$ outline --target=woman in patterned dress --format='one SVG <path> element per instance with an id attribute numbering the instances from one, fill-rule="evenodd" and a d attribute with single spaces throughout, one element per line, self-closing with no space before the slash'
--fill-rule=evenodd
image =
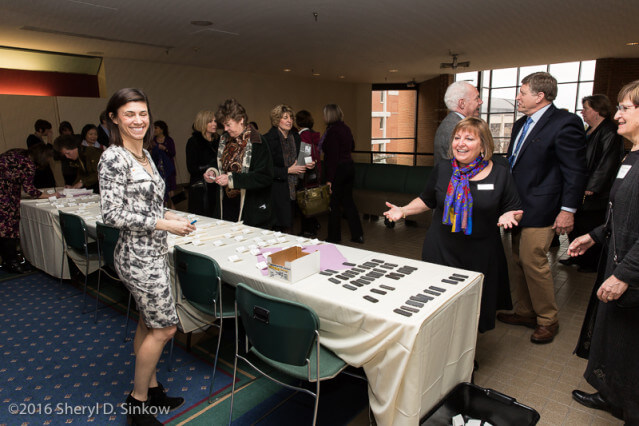
<path id="1" fill-rule="evenodd" d="M 55 194 L 49 194 L 37 190 L 33 183 L 37 165 L 48 166 L 49 162 L 53 155 L 53 147 L 41 143 L 33 146 L 28 150 L 22 149 L 11 149 L 0 155 L 0 256 L 2 260 L 2 270 L 7 272 L 18 273 L 26 272 L 18 257 L 17 246 L 19 236 L 20 204 L 21 190 L 34 198 L 46 198 Z"/>
<path id="2" fill-rule="evenodd" d="M 175 335 L 178 319 L 170 288 L 168 257 L 167 232 L 184 237 L 196 228 L 185 219 L 163 209 L 165 183 L 142 144 L 150 142 L 153 133 L 149 131 L 151 116 L 146 95 L 138 89 L 121 89 L 113 95 L 107 106 L 108 124 L 110 132 L 110 145 L 101 158 L 99 165 L 102 216 L 105 223 L 120 229 L 120 237 L 115 249 L 115 261 L 116 271 L 135 299 L 141 316 L 134 339 L 134 349 L 136 356 L 134 388 L 125 403 L 128 418 L 135 424 L 161 424 L 151 413 L 150 407 L 167 407 L 172 410 L 183 404 L 184 399 L 167 397 L 162 386 L 157 382 L 156 367 L 164 346 Z"/>

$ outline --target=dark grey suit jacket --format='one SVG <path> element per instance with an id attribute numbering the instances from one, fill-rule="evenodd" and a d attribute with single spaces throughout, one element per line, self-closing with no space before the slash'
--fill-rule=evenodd
<path id="1" fill-rule="evenodd" d="M 461 117 L 455 112 L 450 112 L 441 123 L 436 132 L 434 140 L 434 165 L 440 161 L 445 160 L 450 158 L 448 152 L 450 143 L 450 139 L 454 128 L 459 121 L 461 121 Z"/>

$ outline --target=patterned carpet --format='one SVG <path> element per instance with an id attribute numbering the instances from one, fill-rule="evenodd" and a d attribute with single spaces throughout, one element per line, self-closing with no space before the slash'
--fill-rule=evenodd
<path id="1" fill-rule="evenodd" d="M 101 311 L 98 324 L 93 323 L 93 314 L 81 314 L 81 292 L 66 282 L 61 288 L 58 281 L 44 274 L 36 273 L 0 281 L 0 421 L 2 425 L 29 424 L 123 424 L 125 420 L 119 405 L 131 390 L 134 367 L 134 358 L 132 341 L 124 342 L 125 317 L 115 310 L 108 308 Z M 167 372 L 166 365 L 168 357 L 166 350 L 159 363 L 158 378 L 173 396 L 183 396 L 187 403 L 174 412 L 158 415 L 159 420 L 167 422 L 182 416 L 206 403 L 212 365 L 210 361 L 187 352 L 176 344 L 174 351 L 174 372 Z M 232 375 L 223 366 L 216 375 L 216 391 L 218 395 L 230 392 Z M 238 385 L 243 386 L 251 377 L 240 375 Z M 131 321 L 129 333 L 132 338 L 136 323 Z M 90 307 L 96 300 L 88 298 Z"/>

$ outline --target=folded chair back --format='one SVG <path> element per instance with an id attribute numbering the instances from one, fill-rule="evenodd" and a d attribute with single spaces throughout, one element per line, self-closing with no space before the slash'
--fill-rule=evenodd
<path id="1" fill-rule="evenodd" d="M 178 246 L 174 247 L 174 266 L 178 277 L 179 283 L 183 296 L 198 309 L 202 307 L 207 312 L 214 301 L 218 302 L 218 279 L 221 274 L 219 266 L 215 260 L 205 255 L 188 251 Z"/>
<path id="2" fill-rule="evenodd" d="M 240 283 L 236 290 L 236 301 L 239 315 L 249 341 L 261 354 L 278 362 L 299 366 L 305 365 L 311 351 L 316 342 L 319 320 L 315 312 L 307 306 L 299 303 L 282 299 L 262 293 Z"/>
<path id="3" fill-rule="evenodd" d="M 96 232 L 99 250 L 101 255 L 101 259 L 108 267 L 114 268 L 114 255 L 115 247 L 119 238 L 119 229 L 104 224 L 100 222 L 96 222 Z"/>
<path id="4" fill-rule="evenodd" d="M 87 236 L 86 225 L 83 219 L 79 216 L 59 211 L 59 216 L 61 231 L 67 246 L 76 251 L 78 251 L 84 254 L 87 250 Z"/>

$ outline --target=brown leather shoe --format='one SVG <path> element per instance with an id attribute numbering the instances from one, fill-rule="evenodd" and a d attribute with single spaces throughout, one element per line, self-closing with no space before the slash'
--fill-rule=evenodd
<path id="1" fill-rule="evenodd" d="M 535 329 L 537 327 L 537 323 L 536 318 L 525 317 L 514 313 L 498 313 L 497 318 L 498 320 L 507 324 L 516 325 L 520 325 Z"/>
<path id="2" fill-rule="evenodd" d="M 559 326 L 557 321 L 555 323 L 547 326 L 539 325 L 535 328 L 535 330 L 531 336 L 531 342 L 538 344 L 543 344 L 552 342 L 558 331 Z"/>

